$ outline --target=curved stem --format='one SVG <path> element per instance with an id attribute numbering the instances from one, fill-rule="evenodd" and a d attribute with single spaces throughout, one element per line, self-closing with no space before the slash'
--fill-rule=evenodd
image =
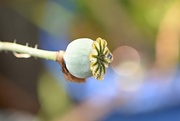
<path id="1" fill-rule="evenodd" d="M 23 45 L 18 44 L 9 42 L 1 42 L 0 40 L 0 51 L 4 50 L 6 51 L 10 51 L 22 54 L 24 54 L 35 57 L 44 59 L 56 61 L 57 52 L 55 51 L 51 51 L 43 50 L 35 48 L 30 47 Z"/>

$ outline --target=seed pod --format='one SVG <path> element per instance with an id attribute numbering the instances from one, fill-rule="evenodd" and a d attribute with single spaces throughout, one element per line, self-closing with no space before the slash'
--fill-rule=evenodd
<path id="1" fill-rule="evenodd" d="M 93 75 L 92 74 L 92 73 L 90 69 L 90 63 L 89 58 L 90 52 L 91 54 L 93 40 L 86 38 L 79 38 L 81 39 L 77 39 L 73 41 L 68 45 L 64 55 L 64 60 L 67 68 L 72 75 L 79 78 L 87 78 Z"/>
<path id="2" fill-rule="evenodd" d="M 104 39 L 98 38 L 94 41 L 90 39 L 86 38 L 81 38 L 73 41 L 68 45 L 65 53 L 63 57 L 64 59 L 67 70 L 74 76 L 78 78 L 87 78 L 93 76 L 97 79 L 100 80 L 104 79 L 103 78 L 109 63 L 113 60 L 113 57 L 107 46 L 107 42 Z"/>

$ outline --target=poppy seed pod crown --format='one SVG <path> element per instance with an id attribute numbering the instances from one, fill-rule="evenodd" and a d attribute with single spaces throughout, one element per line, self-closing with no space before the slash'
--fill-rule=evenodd
<path id="1" fill-rule="evenodd" d="M 64 58 L 65 64 L 69 72 L 74 76 L 80 78 L 87 78 L 93 76 L 97 79 L 100 80 L 104 79 L 103 78 L 109 63 L 113 60 L 113 57 L 107 46 L 107 42 L 104 39 L 98 38 L 94 41 L 88 38 L 81 38 L 73 41 L 68 45 L 65 53 L 63 57 Z"/>

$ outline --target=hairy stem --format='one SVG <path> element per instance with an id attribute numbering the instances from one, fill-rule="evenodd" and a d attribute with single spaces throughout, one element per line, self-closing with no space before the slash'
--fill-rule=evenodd
<path id="1" fill-rule="evenodd" d="M 0 40 L 0 51 L 10 51 L 22 54 L 26 54 L 31 56 L 44 59 L 56 61 L 57 52 L 55 51 L 51 51 L 43 50 L 35 48 L 30 47 L 23 45 L 18 44 L 9 42 L 1 42 Z"/>

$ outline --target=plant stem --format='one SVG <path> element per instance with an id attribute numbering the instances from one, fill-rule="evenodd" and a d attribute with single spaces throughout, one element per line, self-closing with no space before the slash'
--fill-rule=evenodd
<path id="1" fill-rule="evenodd" d="M 18 44 L 9 42 L 1 42 L 0 40 L 0 51 L 10 51 L 22 54 L 27 54 L 31 56 L 44 59 L 56 61 L 57 52 L 55 51 L 51 51 L 43 50 L 35 48 L 30 47 L 23 45 Z"/>

